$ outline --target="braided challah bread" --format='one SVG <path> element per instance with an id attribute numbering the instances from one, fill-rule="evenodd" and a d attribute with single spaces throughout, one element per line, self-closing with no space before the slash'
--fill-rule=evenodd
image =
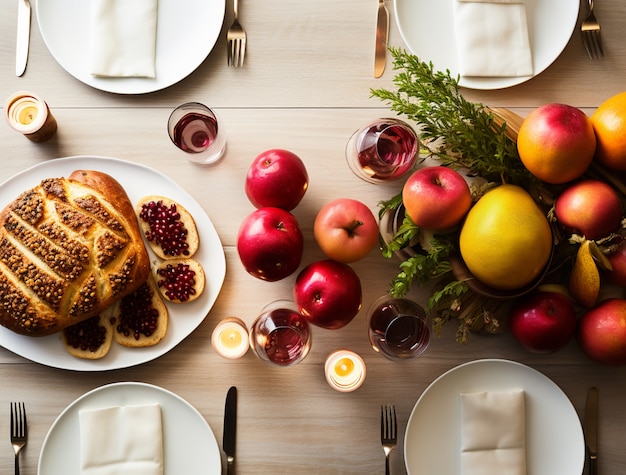
<path id="1" fill-rule="evenodd" d="M 24 192 L 4 208 L 0 215 L 0 324 L 22 335 L 35 336 L 49 335 L 100 313 L 127 294 L 135 290 L 146 281 L 150 273 L 150 260 L 142 238 L 132 204 L 123 188 L 113 177 L 98 171 L 76 170 L 69 177 L 44 179 L 40 184 Z"/>

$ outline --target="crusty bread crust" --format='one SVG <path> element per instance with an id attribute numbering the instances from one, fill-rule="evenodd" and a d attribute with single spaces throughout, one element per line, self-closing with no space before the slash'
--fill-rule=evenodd
<path id="1" fill-rule="evenodd" d="M 188 303 L 198 298 L 203 293 L 206 283 L 206 278 L 204 270 L 201 264 L 194 259 L 168 259 L 160 262 L 154 265 L 154 277 L 157 283 L 157 287 L 163 298 L 174 303 Z M 180 263 L 187 265 L 195 272 L 195 293 L 189 296 L 189 299 L 183 302 L 177 299 L 172 299 L 168 297 L 164 288 L 158 285 L 158 283 L 161 278 L 158 274 L 159 270 L 171 265 L 176 266 Z"/>
<path id="2" fill-rule="evenodd" d="M 144 237 L 150 232 L 150 224 L 140 218 L 141 212 L 143 205 L 152 202 L 161 202 L 168 207 L 175 205 L 177 210 L 180 215 L 180 220 L 187 231 L 186 239 L 188 244 L 188 253 L 185 255 L 172 256 L 164 252 L 163 248 L 153 240 L 146 239 L 147 243 L 155 254 L 162 259 L 167 259 L 190 258 L 195 254 L 199 246 L 199 236 L 194 218 L 184 206 L 177 202 L 167 197 L 155 195 L 150 195 L 140 199 L 135 208 L 141 230 Z"/>
<path id="3" fill-rule="evenodd" d="M 125 295 L 137 289 L 150 276 L 150 262 L 132 204 L 122 186 L 111 176 L 98 171 L 77 170 L 67 178 L 48 178 L 33 188 L 24 192 L 0 212 L 0 324 L 19 334 L 31 336 L 45 336 L 101 313 Z"/>
<path id="4" fill-rule="evenodd" d="M 122 346 L 137 348 L 138 347 L 146 347 L 155 345 L 160 342 L 167 332 L 168 324 L 168 311 L 163 301 L 152 276 L 151 275 L 146 283 L 149 286 L 152 293 L 151 305 L 158 313 L 156 330 L 149 336 L 141 333 L 137 339 L 133 334 L 125 335 L 116 329 L 115 325 L 121 320 L 121 316 L 124 299 L 122 299 L 115 304 L 113 310 L 113 316 L 115 323 L 113 330 L 113 336 L 115 341 Z M 133 298 L 131 295 L 126 298 Z"/>

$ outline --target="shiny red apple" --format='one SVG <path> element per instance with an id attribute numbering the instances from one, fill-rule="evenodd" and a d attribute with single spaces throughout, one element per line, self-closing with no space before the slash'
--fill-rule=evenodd
<path id="1" fill-rule="evenodd" d="M 610 299 L 604 301 L 594 308 L 583 314 L 580 318 L 577 333 L 578 342 L 584 354 L 592 360 L 602 364 L 613 366 L 626 366 L 626 299 Z"/>
<path id="2" fill-rule="evenodd" d="M 300 313 L 312 324 L 329 329 L 339 329 L 348 324 L 357 314 L 361 308 L 362 296 L 362 291 L 360 279 L 354 270 L 347 264 L 331 260 L 322 260 L 310 264 L 298 274 L 293 289 L 294 300 Z"/>
<path id="3" fill-rule="evenodd" d="M 461 174 L 454 170 L 443 166 L 432 166 L 419 169 L 410 176 L 405 183 L 402 192 L 402 198 L 407 214 L 417 226 L 430 230 L 443 230 L 454 226 L 460 222 L 471 207 L 472 201 L 470 189 L 467 183 Z"/>
<path id="4" fill-rule="evenodd" d="M 626 288 L 626 244 L 622 244 L 616 251 L 607 256 L 611 265 L 612 269 L 606 272 L 608 282 L 615 285 Z"/>
<path id="5" fill-rule="evenodd" d="M 570 232 L 582 235 L 591 240 L 602 238 L 617 230 L 623 218 L 623 212 L 619 197 L 613 188 L 606 183 L 598 180 L 589 179 L 578 182 L 567 187 L 556 199 L 554 210 L 558 223 Z"/>
<path id="6" fill-rule="evenodd" d="M 246 217 L 240 226 L 237 237 L 237 248 L 241 262 L 248 273 L 262 280 L 271 281 L 281 280 L 295 272 L 301 263 L 303 252 L 303 237 L 297 219 L 289 212 L 279 208 L 268 207 L 258 209 Z"/>
<path id="7" fill-rule="evenodd" d="M 253 205 L 258 208 L 265 207 L 277 207 L 289 211 L 293 209 L 299 204 L 307 189 L 309 177 L 303 161 L 295 154 L 287 150 L 279 149 L 272 149 L 261 153 L 253 161 L 248 170 L 245 181 L 245 191 L 248 198 Z"/>
<path id="8" fill-rule="evenodd" d="M 324 205 L 319 211 L 314 222 L 313 228 L 315 240 L 327 257 L 340 262 L 347 263 L 354 262 L 366 256 L 377 244 L 379 240 L 379 233 L 378 222 L 370 209 L 363 203 L 357 200 L 346 198 L 339 198 Z"/>
<path id="9" fill-rule="evenodd" d="M 509 321 L 511 332 L 515 339 L 527 350 L 534 353 L 549 353 L 557 351 L 565 346 L 572 338 L 576 332 L 577 318 L 575 307 L 571 300 L 564 294 L 556 292 L 539 291 L 522 300 L 512 308 Z"/>

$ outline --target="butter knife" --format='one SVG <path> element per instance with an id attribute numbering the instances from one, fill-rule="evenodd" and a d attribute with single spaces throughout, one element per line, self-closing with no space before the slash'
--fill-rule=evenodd
<path id="1" fill-rule="evenodd" d="M 30 33 L 31 15 L 31 8 L 29 0 L 18 0 L 17 36 L 16 41 L 16 74 L 18 77 L 23 75 L 25 71 L 28 57 Z"/>
<path id="2" fill-rule="evenodd" d="M 236 430 L 237 408 L 237 388 L 233 385 L 228 391 L 225 406 L 223 437 L 223 449 L 227 457 L 227 474 L 229 475 L 234 474 L 234 467 L 236 447 Z"/>
<path id="3" fill-rule="evenodd" d="M 591 387 L 588 392 L 587 396 L 584 420 L 584 431 L 588 462 L 588 475 L 597 475 L 598 429 L 598 389 L 595 387 Z"/>
<path id="4" fill-rule="evenodd" d="M 374 73 L 374 78 L 379 78 L 384 72 L 386 64 L 386 57 L 388 37 L 389 27 L 389 15 L 384 0 L 379 0 L 378 7 L 376 31 L 375 56 Z"/>

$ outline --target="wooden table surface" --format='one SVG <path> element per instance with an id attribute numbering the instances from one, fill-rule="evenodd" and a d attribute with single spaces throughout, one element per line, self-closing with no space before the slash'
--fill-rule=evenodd
<path id="1" fill-rule="evenodd" d="M 600 474 L 614 475 L 626 474 L 626 453 L 624 446 L 626 370 L 597 365 L 584 358 L 574 342 L 554 355 L 534 355 L 523 351 L 510 335 L 473 336 L 467 346 L 456 343 L 452 323 L 420 358 L 400 363 L 387 360 L 369 348 L 365 319 L 367 306 L 386 291 L 399 262 L 382 258 L 377 251 L 353 265 L 364 285 L 363 309 L 349 326 L 333 331 L 315 328 L 312 351 L 302 364 L 286 369 L 268 367 L 250 352 L 236 362 L 222 359 L 210 348 L 211 331 L 221 319 L 234 314 L 250 324 L 261 307 L 273 300 L 290 297 L 294 276 L 269 284 L 249 276 L 240 264 L 235 247 L 238 225 L 253 209 L 242 190 L 247 167 L 257 154 L 272 147 L 292 150 L 304 160 L 310 175 L 310 187 L 302 203 L 294 211 L 306 235 L 303 265 L 323 257 L 312 238 L 312 223 L 318 209 L 331 198 L 352 197 L 367 203 L 375 212 L 379 200 L 393 196 L 399 185 L 374 186 L 357 179 L 345 165 L 344 146 L 352 132 L 373 118 L 390 115 L 385 105 L 370 96 L 370 87 L 393 87 L 390 63 L 382 79 L 372 78 L 376 1 L 346 0 L 240 1 L 240 19 L 248 32 L 248 53 L 242 70 L 226 67 L 226 30 L 232 19 L 232 2 L 228 2 L 223 26 L 217 43 L 207 59 L 186 79 L 162 91 L 141 95 L 117 95 L 93 89 L 72 77 L 56 62 L 42 39 L 34 13 L 29 62 L 24 77 L 15 77 L 14 65 L 17 1 L 6 1 L 0 20 L 0 97 L 3 101 L 17 90 L 31 90 L 45 98 L 58 122 L 58 134 L 49 142 L 35 145 L 5 125 L 0 126 L 0 177 L 2 181 L 31 166 L 64 156 L 93 155 L 114 157 L 156 168 L 185 188 L 206 210 L 222 241 L 227 263 L 226 278 L 218 300 L 202 324 L 173 350 L 151 362 L 134 367 L 101 372 L 76 372 L 44 366 L 0 347 L 0 432 L 6 440 L 0 447 L 0 465 L 7 474 L 14 458 L 9 442 L 9 401 L 25 401 L 29 416 L 29 441 L 21 457 L 23 475 L 35 475 L 43 440 L 57 416 L 73 400 L 93 388 L 117 381 L 142 381 L 174 391 L 195 406 L 208 421 L 221 447 L 224 399 L 229 385 L 239 387 L 238 473 L 293 474 L 323 473 L 372 474 L 385 470 L 379 431 L 380 404 L 396 404 L 400 433 L 398 448 L 392 453 L 392 474 L 405 474 L 403 443 L 407 420 L 419 396 L 434 379 L 456 365 L 481 358 L 504 358 L 524 363 L 548 376 L 564 391 L 581 417 L 588 387 L 595 384 L 600 390 Z M 587 58 L 577 29 L 560 57 L 544 73 L 516 87 L 493 91 L 464 90 L 465 97 L 492 106 L 510 107 L 523 115 L 545 102 L 562 102 L 581 107 L 588 113 L 610 96 L 623 90 L 626 73 L 626 3 L 620 0 L 596 1 L 596 12 L 602 24 L 605 58 L 596 62 Z M 227 153 L 217 167 L 195 167 L 170 143 L 164 126 L 172 107 L 189 100 L 204 102 L 217 110 L 227 133 Z M 324 380 L 323 364 L 327 354 L 343 346 L 362 354 L 368 369 L 366 383 L 356 392 L 344 394 L 332 390 Z M 393 18 L 393 3 L 388 1 L 392 17 L 390 44 L 405 47 Z M 423 294 L 414 289 L 409 295 L 424 304 Z M 582 2 L 579 24 L 587 4 Z"/>

